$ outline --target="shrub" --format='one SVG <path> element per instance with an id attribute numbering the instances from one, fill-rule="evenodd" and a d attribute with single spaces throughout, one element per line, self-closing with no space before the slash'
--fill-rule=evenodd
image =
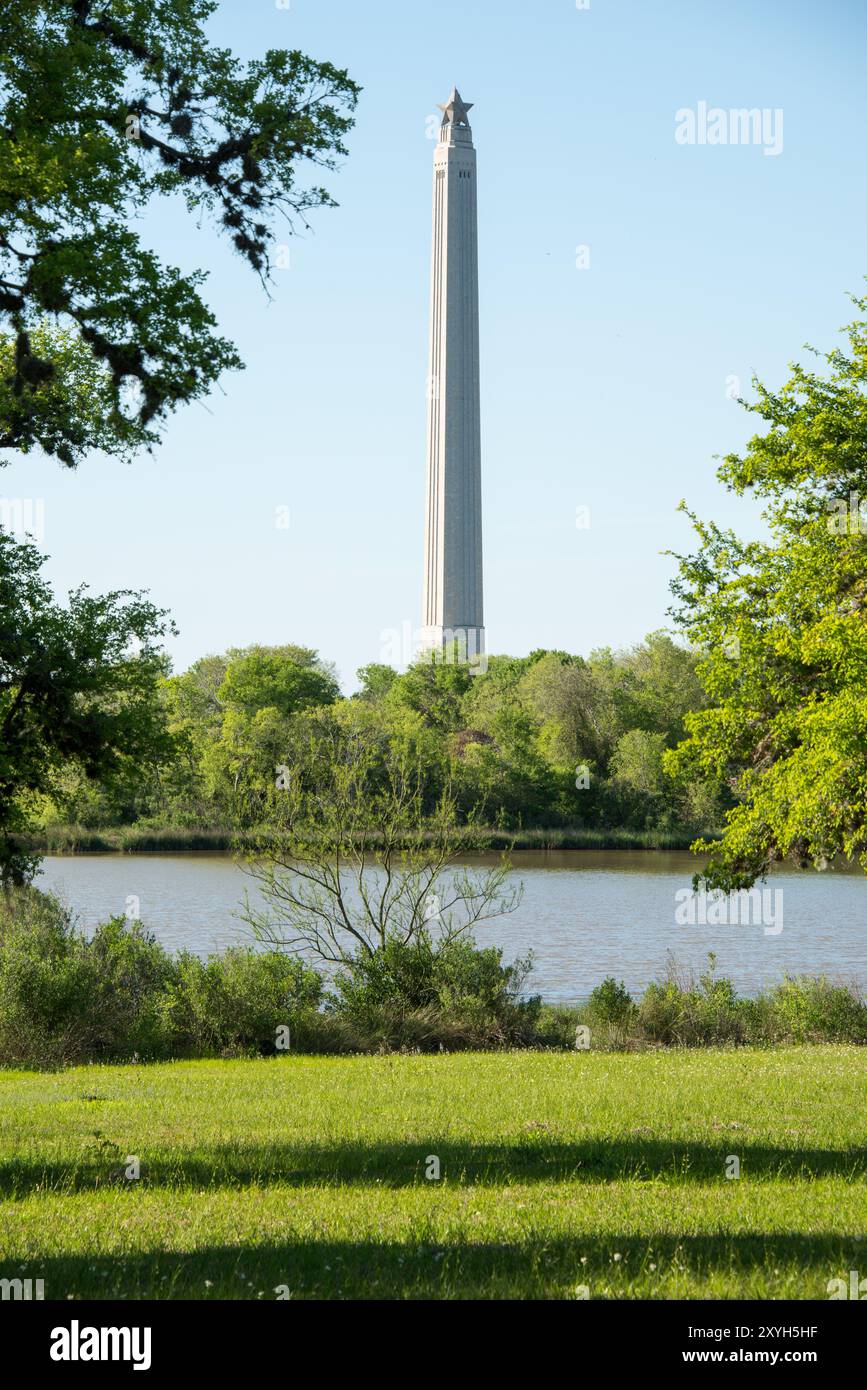
<path id="1" fill-rule="evenodd" d="M 278 1026 L 289 1026 L 291 1047 L 300 1045 L 305 1034 L 311 1033 L 311 1016 L 316 1014 L 322 1000 L 323 984 L 320 975 L 297 959 L 277 952 L 261 952 L 248 947 L 235 947 L 205 962 L 188 952 L 181 953 L 176 961 L 175 975 L 161 1003 L 161 1012 L 177 1048 L 197 1052 L 232 1049 L 237 1051 L 274 1052 Z"/>
<path id="2" fill-rule="evenodd" d="M 323 1039 L 336 1047 L 347 1045 L 338 1026 L 324 1023 L 319 1012 L 323 989 L 321 977 L 295 957 L 238 947 L 206 962 L 186 952 L 173 959 L 141 925 L 118 917 L 98 927 L 89 941 L 77 931 L 71 915 L 56 899 L 27 888 L 6 894 L 0 905 L 0 1061 L 46 1065 L 98 1059 L 128 1059 L 234 1050 L 275 1051 L 277 1026 L 288 1023 L 292 1047 L 316 1046 Z"/>
<path id="3" fill-rule="evenodd" d="M 609 1024 L 621 1026 L 628 1024 L 633 1018 L 636 1008 L 634 1001 L 622 982 L 618 984 L 613 977 L 608 977 L 591 992 L 586 1011 L 587 1018 L 590 1024 Z"/>
<path id="4" fill-rule="evenodd" d="M 583 1011 L 571 1005 L 543 1004 L 539 1012 L 535 1030 L 535 1044 L 541 1047 L 561 1050 L 574 1048 L 577 1025 L 583 1021 Z"/>
<path id="5" fill-rule="evenodd" d="M 51 1066 L 97 1059 L 274 1052 L 278 1026 L 289 1025 L 291 1051 L 338 1052 L 404 1048 L 423 1050 L 517 1046 L 574 1048 L 576 1023 L 590 1022 L 592 1047 L 808 1042 L 867 1042 L 867 1006 L 856 989 L 817 978 L 791 978 L 755 999 L 738 999 L 730 979 L 716 978 L 714 956 L 701 979 L 679 978 L 672 964 L 665 979 L 651 983 L 637 1006 L 623 985 L 610 976 L 595 989 L 583 1009 L 541 1004 L 539 997 L 521 997 L 532 957 L 504 965 L 499 947 L 478 948 L 469 937 L 443 942 L 426 935 L 411 943 L 391 939 L 383 949 L 361 954 L 339 971 L 327 996 L 321 975 L 294 955 L 239 946 L 206 961 L 185 951 L 172 958 L 140 924 L 117 918 L 98 927 L 89 941 L 77 930 L 71 914 L 54 898 L 27 887 L 0 893 L 0 1064 Z"/>
<path id="6" fill-rule="evenodd" d="M 75 949 L 70 917 L 55 900 L 26 888 L 6 891 L 0 897 L 0 1052 L 6 1062 L 49 1064 L 79 1055 L 84 1044 L 91 978 L 82 954 Z"/>
<path id="7" fill-rule="evenodd" d="M 88 1053 L 93 1056 L 152 1056 L 165 1054 L 171 1046 L 159 1006 L 160 997 L 172 980 L 175 966 L 168 953 L 140 923 L 115 918 L 96 928 L 89 942 L 78 938 L 75 944 L 86 966 L 90 987 L 87 1015 L 89 1040 Z"/>
<path id="8" fill-rule="evenodd" d="M 718 1045 L 735 1042 L 746 1042 L 749 1038 L 749 1012 L 746 1001 L 737 1000 L 731 981 L 705 975 L 699 987 L 684 988 L 674 979 L 650 983 L 639 1005 L 637 1018 L 640 1031 L 649 1040 L 671 1045 Z"/>
<path id="9" fill-rule="evenodd" d="M 646 988 L 639 1005 L 638 1021 L 639 1029 L 648 1039 L 665 1044 L 670 1044 L 680 1041 L 679 1033 L 684 1011 L 682 993 L 676 982 L 669 980 L 662 982 L 652 981 Z"/>
<path id="10" fill-rule="evenodd" d="M 171 977 L 173 965 L 165 950 L 139 925 L 116 918 L 98 928 L 89 942 L 76 929 L 71 914 L 55 898 L 28 888 L 5 892 L 0 903 L 0 1055 L 6 1061 L 46 1064 L 111 1056 L 156 1055 L 165 1051 L 167 1043 L 158 1007 L 159 994 Z"/>
<path id="11" fill-rule="evenodd" d="M 853 987 L 832 984 L 823 977 L 815 978 L 789 978 L 770 992 L 768 1000 L 772 1012 L 775 1038 L 781 1041 L 809 1042 L 816 1041 L 832 1041 L 867 1042 L 867 1007 Z"/>
<path id="12" fill-rule="evenodd" d="M 501 948 L 478 948 L 469 937 L 436 943 L 426 932 L 410 943 L 392 938 L 382 949 L 360 953 L 335 976 L 332 1007 L 368 1037 L 397 1046 L 498 1045 L 531 1041 L 541 1005 L 539 998 L 521 999 L 520 994 L 532 963 L 530 957 L 504 967 Z"/>

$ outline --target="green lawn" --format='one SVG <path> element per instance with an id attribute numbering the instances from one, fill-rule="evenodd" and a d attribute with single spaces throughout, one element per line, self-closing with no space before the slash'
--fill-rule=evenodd
<path id="1" fill-rule="evenodd" d="M 153 1066 L 83 1067 L 56 1074 L 0 1072 L 0 1277 L 44 1278 L 46 1298 L 97 1297 L 274 1298 L 276 1286 L 287 1285 L 294 1297 L 572 1297 L 585 1284 L 591 1297 L 827 1298 L 827 1280 L 867 1269 L 865 1158 L 865 1052 L 854 1046 L 815 1046 L 773 1050 L 475 1054 L 186 1062 Z M 139 1156 L 141 1177 L 130 1182 L 123 1173 L 127 1154 Z M 727 1155 L 741 1158 L 741 1178 L 725 1178 Z M 424 1177 L 429 1154 L 440 1159 L 441 1180 Z"/>

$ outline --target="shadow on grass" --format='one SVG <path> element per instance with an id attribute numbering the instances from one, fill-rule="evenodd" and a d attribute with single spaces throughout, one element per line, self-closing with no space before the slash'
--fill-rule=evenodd
<path id="1" fill-rule="evenodd" d="M 24 1275 L 45 1280 L 45 1299 L 172 1299 L 276 1299 L 279 1285 L 296 1298 L 408 1298 L 569 1297 L 579 1285 L 586 1285 L 591 1298 L 626 1298 L 638 1283 L 641 1297 L 653 1297 L 654 1283 L 663 1291 L 671 1276 L 698 1281 L 714 1274 L 728 1275 L 730 1296 L 740 1298 L 751 1277 L 764 1275 L 770 1288 L 778 1280 L 797 1280 L 794 1297 L 827 1298 L 827 1280 L 845 1276 L 855 1255 L 853 1238 L 825 1233 L 758 1235 L 674 1235 L 655 1233 L 640 1237 L 613 1235 L 487 1243 L 302 1240 L 256 1244 L 207 1246 L 183 1255 L 156 1250 L 128 1256 L 98 1254 L 32 1259 Z M 0 1265 L 1 1276 L 12 1273 Z"/>
<path id="2" fill-rule="evenodd" d="M 397 1188 L 426 1183 L 425 1167 L 429 1155 L 439 1158 L 441 1181 L 450 1184 L 504 1185 L 562 1181 L 585 1182 L 662 1179 L 672 1182 L 724 1182 L 727 1156 L 738 1156 L 742 1175 L 753 1180 L 794 1179 L 835 1176 L 851 1181 L 863 1180 L 867 1149 L 803 1149 L 750 1144 L 731 1136 L 715 1144 L 674 1142 L 637 1136 L 633 1139 L 592 1138 L 567 1142 L 538 1137 L 495 1144 L 456 1143 L 441 1136 L 409 1137 L 403 1142 L 354 1141 L 327 1145 L 281 1144 L 219 1145 L 150 1156 L 145 1148 L 131 1147 L 141 1161 L 139 1181 L 128 1181 L 124 1174 L 127 1151 L 101 1137 L 75 1161 L 48 1164 L 22 1156 L 0 1163 L 0 1195 L 15 1198 L 36 1191 L 78 1191 L 114 1184 L 135 1188 L 242 1188 L 252 1185 L 376 1185 Z"/>

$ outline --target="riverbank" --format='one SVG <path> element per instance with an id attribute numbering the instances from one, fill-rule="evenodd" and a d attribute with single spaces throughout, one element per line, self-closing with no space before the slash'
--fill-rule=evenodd
<path id="1" fill-rule="evenodd" d="M 637 998 L 650 980 L 664 974 L 669 956 L 698 977 L 706 968 L 708 952 L 716 952 L 719 973 L 731 979 L 738 993 L 752 997 L 780 981 L 785 973 L 867 982 L 864 942 L 867 878 L 859 868 L 816 874 L 781 865 L 765 887 L 775 917 L 783 904 L 783 931 L 767 934 L 763 923 L 684 923 L 677 908 L 702 860 L 687 851 L 611 850 L 518 850 L 511 856 L 515 881 L 524 891 L 516 912 L 485 924 L 478 934 L 478 944 L 501 946 L 506 962 L 535 953 L 530 988 L 552 1002 L 569 1003 L 585 998 L 602 979 L 614 974 Z M 203 957 L 250 941 L 250 932 L 238 914 L 247 892 L 256 897 L 257 885 L 230 851 L 88 852 L 42 859 L 37 886 L 59 896 L 89 933 L 115 915 L 137 915 L 169 951 L 191 950 Z M 494 853 L 461 861 L 470 869 L 482 871 L 497 864 Z"/>
<path id="2" fill-rule="evenodd" d="M 829 1282 L 862 1265 L 867 1193 L 863 1180 L 863 1051 L 841 1045 L 805 1048 L 614 1055 L 520 1053 L 185 1062 L 148 1066 L 86 1066 L 56 1074 L 0 1072 L 0 1277 L 41 1278 L 47 1300 L 353 1298 L 827 1299 Z"/>
<path id="3" fill-rule="evenodd" d="M 171 953 L 127 915 L 102 922 L 89 935 L 80 931 L 70 910 L 51 897 L 30 889 L 4 896 L 0 905 L 0 1064 L 42 1068 L 81 1064 L 93 1059 L 112 1062 L 271 1055 L 290 1049 L 322 1055 L 529 1049 L 642 1051 L 689 1046 L 867 1043 L 867 1003 L 855 982 L 835 984 L 824 977 L 787 979 L 751 998 L 739 997 L 731 981 L 717 973 L 713 955 L 699 977 L 670 967 L 662 977 L 646 983 L 639 999 L 614 977 L 597 980 L 586 999 L 575 1005 L 548 1003 L 530 985 L 530 957 L 504 963 L 502 949 L 480 946 L 471 940 L 392 942 L 374 954 L 346 955 L 339 971 L 286 950 L 237 947 L 202 958 L 190 952 Z"/>
<path id="4" fill-rule="evenodd" d="M 95 829 L 78 825 L 52 825 L 22 841 L 30 851 L 41 854 L 64 855 L 95 853 L 118 853 L 229 852 L 236 846 L 236 833 L 229 828 L 203 829 L 168 827 L 126 826 Z M 697 837 L 695 831 L 635 831 L 618 828 L 602 829 L 556 827 L 506 831 L 495 829 L 479 831 L 491 850 L 629 850 L 668 851 L 688 850 Z M 701 832 L 712 838 L 712 832 Z"/>

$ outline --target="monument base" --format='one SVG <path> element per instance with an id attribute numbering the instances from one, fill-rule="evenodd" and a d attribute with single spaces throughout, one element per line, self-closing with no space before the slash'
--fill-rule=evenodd
<path id="1" fill-rule="evenodd" d="M 430 626 L 421 629 L 419 645 L 422 652 L 435 652 L 441 654 L 442 659 L 446 664 L 467 665 L 478 668 L 483 661 L 486 667 L 485 652 L 485 629 L 478 627 L 464 627 L 446 628 L 438 626 Z"/>

